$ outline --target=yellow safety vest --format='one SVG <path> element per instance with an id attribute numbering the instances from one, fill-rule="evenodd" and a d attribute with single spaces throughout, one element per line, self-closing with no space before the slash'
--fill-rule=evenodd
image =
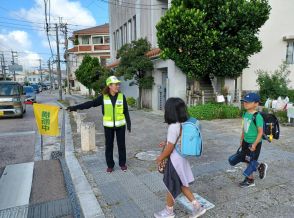
<path id="1" fill-rule="evenodd" d="M 115 107 L 114 109 L 110 98 L 108 95 L 103 95 L 104 108 L 103 125 L 106 127 L 120 127 L 125 125 L 126 123 L 124 112 L 123 99 L 123 94 L 121 93 L 119 93 L 116 102 Z"/>

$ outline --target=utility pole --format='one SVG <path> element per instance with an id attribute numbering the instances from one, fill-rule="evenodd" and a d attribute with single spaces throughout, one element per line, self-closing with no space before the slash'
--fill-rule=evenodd
<path id="1" fill-rule="evenodd" d="M 6 80 L 6 68 L 4 55 L 2 52 L 1 57 L 1 68 L 3 76 L 3 79 Z"/>
<path id="2" fill-rule="evenodd" d="M 67 24 L 64 25 L 65 30 L 64 28 L 65 40 L 65 56 L 66 66 L 67 82 L 67 93 L 70 94 L 71 94 L 70 91 L 70 87 L 69 72 L 69 62 L 68 58 L 69 60 L 68 53 L 68 45 L 67 30 Z"/>
<path id="3" fill-rule="evenodd" d="M 50 95 L 52 91 L 52 77 L 51 64 L 50 60 L 49 58 L 48 63 L 49 74 L 50 84 Z"/>
<path id="4" fill-rule="evenodd" d="M 13 58 L 17 57 L 17 52 L 13 51 L 11 51 L 12 57 L 12 59 L 11 64 L 12 62 L 12 67 L 14 67 L 15 63 L 15 59 Z M 15 70 L 13 70 L 14 81 L 16 81 L 16 79 Z"/>
<path id="5" fill-rule="evenodd" d="M 55 24 L 56 32 L 56 37 L 57 53 L 57 69 L 58 77 L 59 93 L 59 100 L 62 100 L 62 88 L 61 75 L 60 60 L 59 45 L 58 29 L 59 28 L 57 23 Z"/>
<path id="6" fill-rule="evenodd" d="M 42 61 L 43 60 L 39 59 L 39 71 L 41 75 L 41 83 L 43 83 L 43 80 L 42 75 L 43 77 L 42 72 L 42 68 L 41 63 L 42 65 Z"/>

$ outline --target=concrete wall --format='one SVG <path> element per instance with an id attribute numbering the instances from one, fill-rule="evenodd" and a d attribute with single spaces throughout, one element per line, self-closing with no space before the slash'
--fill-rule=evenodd
<path id="1" fill-rule="evenodd" d="M 256 81 L 257 77 L 256 72 L 259 69 L 270 71 L 276 70 L 282 62 L 286 59 L 287 43 L 286 41 L 283 41 L 283 36 L 294 35 L 294 27 L 293 23 L 294 19 L 294 4 L 293 0 L 268 0 L 272 8 L 269 20 L 265 24 L 260 31 L 259 37 L 262 42 L 263 49 L 257 54 L 256 54 L 250 58 L 250 67 L 244 70 L 243 73 L 242 78 L 239 78 L 239 85 L 242 81 L 242 87 L 238 86 L 244 90 L 257 90 L 258 88 Z M 290 66 L 291 72 L 289 79 L 291 80 L 290 87 L 294 88 L 294 68 L 293 64 Z"/>
<path id="2" fill-rule="evenodd" d="M 157 59 L 153 61 L 154 65 L 153 78 L 154 76 L 154 85 L 152 91 L 152 109 L 155 110 L 159 110 L 159 95 L 158 90 L 159 88 L 162 84 L 162 73 L 166 71 L 167 71 L 167 80 L 166 89 L 167 87 L 166 99 L 167 99 L 171 97 L 179 97 L 183 99 L 186 103 L 187 76 L 175 65 L 175 63 L 171 60 L 164 61 L 160 59 Z"/>
<path id="3" fill-rule="evenodd" d="M 129 80 L 127 81 L 123 80 L 123 78 L 119 78 L 119 79 L 121 82 L 121 90 L 122 94 L 123 92 L 126 97 L 132 97 L 136 99 L 136 101 L 139 96 L 139 92 L 138 87 L 137 85 L 129 86 L 129 85 L 132 81 L 133 80 Z"/>

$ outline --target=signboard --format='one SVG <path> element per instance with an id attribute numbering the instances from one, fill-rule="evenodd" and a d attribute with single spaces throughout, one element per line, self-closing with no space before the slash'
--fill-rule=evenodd
<path id="1" fill-rule="evenodd" d="M 23 71 L 23 66 L 21 65 L 16 64 L 12 65 L 9 65 L 8 68 L 10 72 L 17 71 Z"/>
<path id="2" fill-rule="evenodd" d="M 37 125 L 40 135 L 57 136 L 59 135 L 58 120 L 58 116 L 59 108 L 60 107 L 51 105 L 39 104 L 35 103 L 33 106 Z"/>

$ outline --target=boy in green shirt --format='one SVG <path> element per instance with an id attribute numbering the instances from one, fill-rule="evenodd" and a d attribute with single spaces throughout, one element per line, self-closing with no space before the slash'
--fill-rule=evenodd
<path id="1" fill-rule="evenodd" d="M 248 93 L 241 101 L 243 102 L 246 112 L 243 117 L 243 125 L 241 138 L 240 143 L 240 147 L 243 149 L 238 154 L 234 156 L 234 158 L 229 160 L 231 165 L 235 165 L 240 162 L 244 162 L 247 163 L 247 167 L 243 173 L 245 177 L 244 181 L 240 182 L 240 187 L 248 187 L 255 186 L 254 180 L 253 173 L 258 170 L 260 179 L 264 179 L 266 175 L 267 167 L 267 163 L 257 163 L 258 159 L 261 149 L 262 143 L 263 129 L 264 121 L 262 116 L 256 110 L 258 106 L 260 101 L 260 97 L 255 93 Z M 256 117 L 253 116 L 257 113 Z M 255 122 L 253 121 L 255 118 Z"/>

